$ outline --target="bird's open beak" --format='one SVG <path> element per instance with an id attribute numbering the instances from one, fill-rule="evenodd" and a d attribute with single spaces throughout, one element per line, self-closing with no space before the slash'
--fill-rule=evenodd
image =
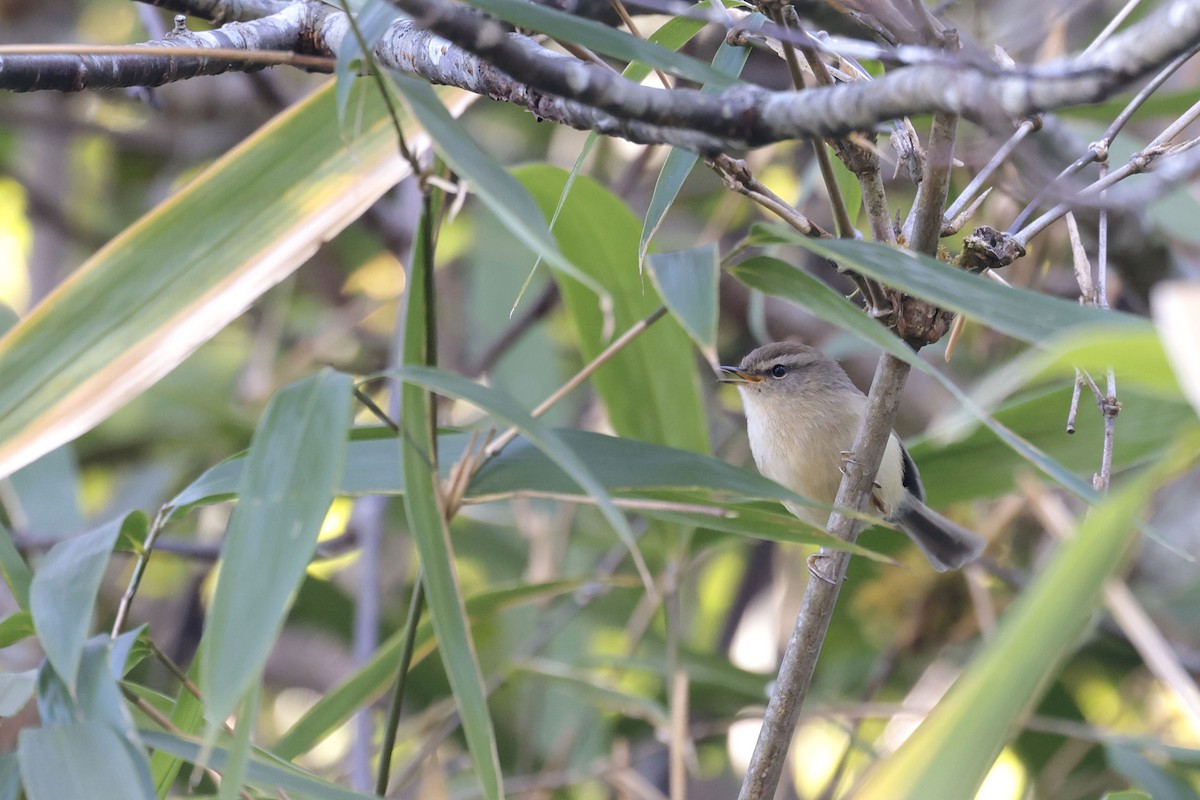
<path id="1" fill-rule="evenodd" d="M 727 383 L 741 384 L 750 383 L 757 383 L 762 381 L 762 376 L 746 372 L 738 368 L 730 366 L 721 366 L 720 370 L 722 374 L 719 378 L 720 382 Z"/>

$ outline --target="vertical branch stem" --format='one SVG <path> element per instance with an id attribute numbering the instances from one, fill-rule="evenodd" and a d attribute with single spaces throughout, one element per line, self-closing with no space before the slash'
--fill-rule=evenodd
<path id="1" fill-rule="evenodd" d="M 823 548 L 818 555 L 824 557 L 824 569 L 827 579 L 811 579 L 808 583 L 794 629 L 790 637 L 754 752 L 738 800 L 768 800 L 773 797 L 786 759 L 787 752 L 833 612 L 850 557 L 845 551 L 828 551 Z M 836 500 L 836 507 L 860 511 L 869 496 L 890 434 L 904 384 L 910 371 L 909 364 L 885 353 L 880 360 L 868 399 L 863 426 L 858 432 Z M 860 528 L 859 521 L 835 511 L 829 518 L 828 532 L 848 542 L 855 542 Z"/>
<path id="2" fill-rule="evenodd" d="M 939 112 L 933 118 L 925 168 L 908 243 L 910 248 L 920 253 L 935 254 L 941 232 L 953 161 L 955 137 L 958 119 L 957 115 Z"/>

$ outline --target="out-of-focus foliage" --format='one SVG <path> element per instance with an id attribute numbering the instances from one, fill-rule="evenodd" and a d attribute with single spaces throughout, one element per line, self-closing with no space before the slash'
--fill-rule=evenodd
<path id="1" fill-rule="evenodd" d="M 728 797 L 740 781 L 808 572 L 804 559 L 823 543 L 856 552 L 791 752 L 789 786 L 798 797 L 1194 797 L 1200 790 L 1200 639 L 1190 623 L 1200 605 L 1196 382 L 1195 285 L 1160 285 L 1151 308 L 1139 274 L 1195 276 L 1194 198 L 1184 193 L 1110 211 L 1107 309 L 1080 306 L 1065 223 L 1048 228 L 998 282 L 948 266 L 963 237 L 948 234 L 938 260 L 871 243 L 806 238 L 778 221 L 781 205 L 835 230 L 812 142 L 791 142 L 743 154 L 757 187 L 719 177 L 702 158 L 538 123 L 524 112 L 402 78 L 392 89 L 409 163 L 374 82 L 359 78 L 354 47 L 329 79 L 276 70 L 171 84 L 144 96 L 0 97 L 0 299 L 5 303 L 0 362 L 0 550 L 0 714 L 0 797 L 369 797 L 386 760 L 388 797 Z M 985 563 L 941 576 L 882 524 L 849 547 L 787 515 L 779 501 L 810 502 L 756 474 L 734 393 L 711 372 L 765 340 L 809 341 L 841 359 L 864 391 L 880 348 L 916 363 L 898 426 L 926 482 L 929 503 L 990 540 Z M 659 45 L 520 2 L 472 4 L 594 50 L 647 83 L 654 65 L 714 90 L 740 79 L 780 88 L 792 79 L 776 43 L 747 48 L 694 18 L 639 14 L 636 27 Z M 1080 157 L 1133 91 L 1051 119 L 988 184 L 996 188 L 972 219 L 1004 230 L 1050 175 Z M 1025 57 L 1084 47 L 1111 15 L 1076 12 L 1044 31 L 1021 2 L 951 8 L 966 38 Z M 966 321 L 948 364 L 945 343 L 915 353 L 872 317 L 834 264 L 957 311 Z M 1198 73 L 1190 63 L 1143 107 L 1126 138 L 1140 147 L 1193 104 Z M 91 0 L 76 19 L 2 7 L 36 38 L 99 38 L 99 18 L 125 4 Z M 960 122 L 951 199 L 1002 143 L 986 130 Z M 881 154 L 891 216 L 908 212 L 917 193 L 879 136 Z M 834 178 L 863 237 L 872 230 L 857 177 L 834 159 Z M 1113 413 L 1112 492 L 1098 482 L 1106 425 L 1095 396 Z M 1077 212 L 1085 249 L 1096 259 L 1095 208 Z M 385 4 L 364 4 L 366 35 L 383 31 Z M 764 17 L 741 15 L 753 44 Z M 404 695 L 387 706 L 402 663 Z M 1066 433 L 1074 388 L 1083 398 Z M 567 379 L 600 359 L 577 386 Z"/>

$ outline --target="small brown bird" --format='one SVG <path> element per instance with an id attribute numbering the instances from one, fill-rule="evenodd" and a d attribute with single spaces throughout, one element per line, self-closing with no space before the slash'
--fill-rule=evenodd
<path id="1" fill-rule="evenodd" d="M 866 409 L 866 398 L 839 365 L 812 347 L 785 342 L 766 345 L 748 354 L 738 367 L 722 366 L 722 381 L 737 384 L 746 414 L 750 446 L 760 472 L 801 495 L 826 504 L 834 504 L 840 482 L 843 454 L 850 450 Z M 933 511 L 924 502 L 925 492 L 916 466 L 893 431 L 889 439 L 875 483 L 873 503 L 886 519 L 908 534 L 938 571 L 956 569 L 976 559 L 986 546 L 984 540 Z M 829 515 L 820 509 L 785 502 L 792 514 L 822 529 Z"/>

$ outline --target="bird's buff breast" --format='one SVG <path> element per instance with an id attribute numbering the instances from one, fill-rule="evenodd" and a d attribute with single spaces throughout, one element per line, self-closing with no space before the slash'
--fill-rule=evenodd
<path id="1" fill-rule="evenodd" d="M 813 422 L 807 422 L 797 414 L 781 413 L 765 413 L 759 405 L 759 399 L 750 392 L 742 392 L 747 418 L 747 428 L 751 450 L 760 472 L 767 477 L 812 500 L 828 504 L 834 503 L 841 478 L 841 452 L 850 448 L 860 418 L 849 409 L 835 407 L 813 417 Z M 792 513 L 814 525 L 824 526 L 829 511 L 786 503 Z"/>

